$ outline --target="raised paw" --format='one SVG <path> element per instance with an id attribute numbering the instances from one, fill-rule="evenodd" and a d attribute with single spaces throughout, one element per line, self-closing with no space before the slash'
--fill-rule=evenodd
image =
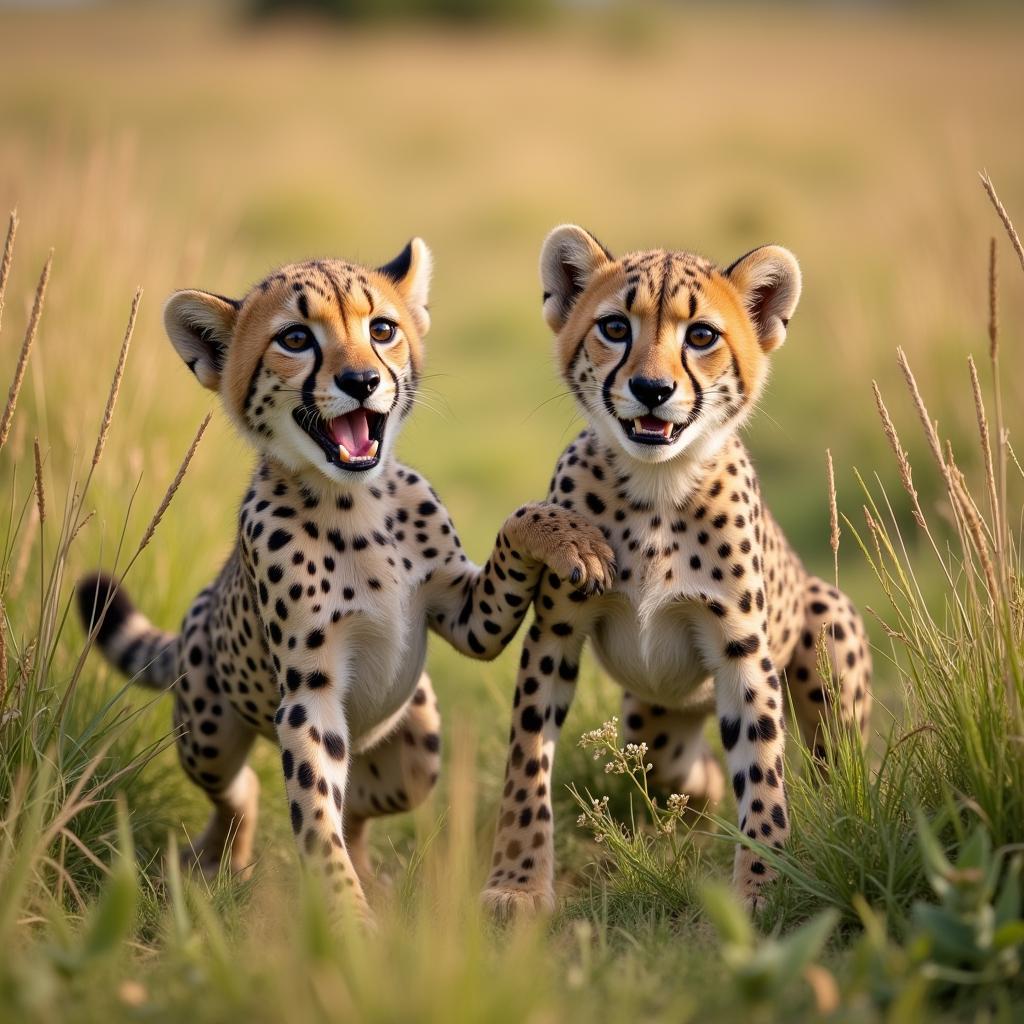
<path id="1" fill-rule="evenodd" d="M 555 896 L 549 889 L 531 889 L 496 886 L 484 889 L 481 895 L 481 901 L 486 911 L 499 921 L 505 922 L 552 914 L 555 909 Z"/>
<path id="2" fill-rule="evenodd" d="M 600 530 L 582 516 L 555 505 L 534 504 L 522 507 L 509 522 L 509 526 L 524 554 L 546 564 L 556 576 L 567 581 L 576 589 L 586 594 L 599 594 L 611 587 L 615 577 L 615 564 L 614 553 Z"/>

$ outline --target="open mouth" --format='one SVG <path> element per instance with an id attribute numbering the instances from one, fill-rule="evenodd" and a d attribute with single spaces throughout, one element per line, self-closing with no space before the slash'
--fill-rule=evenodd
<path id="1" fill-rule="evenodd" d="M 363 408 L 358 408 L 344 415 L 327 420 L 320 415 L 319 411 L 303 406 L 295 410 L 293 415 L 297 423 L 321 448 L 330 464 L 349 471 L 362 471 L 378 465 L 383 437 L 388 415 Z"/>
<path id="2" fill-rule="evenodd" d="M 683 431 L 685 423 L 673 423 L 654 416 L 644 416 L 631 419 L 620 419 L 619 421 L 628 439 L 637 443 L 652 445 L 667 445 L 675 441 Z"/>

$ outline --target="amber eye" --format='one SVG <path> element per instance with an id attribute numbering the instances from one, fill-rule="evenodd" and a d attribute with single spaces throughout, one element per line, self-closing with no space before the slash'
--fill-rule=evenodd
<path id="1" fill-rule="evenodd" d="M 707 324 L 698 322 L 690 325 L 686 331 L 685 339 L 688 346 L 695 349 L 706 349 L 712 346 L 720 336 L 719 332 Z"/>
<path id="2" fill-rule="evenodd" d="M 314 337 L 310 329 L 302 325 L 293 325 L 286 328 L 276 336 L 277 343 L 290 352 L 299 352 L 311 348 L 314 342 Z"/>
<path id="3" fill-rule="evenodd" d="M 384 344 L 391 342 L 395 339 L 397 331 L 397 326 L 391 321 L 384 318 L 376 318 L 370 322 L 369 329 L 370 337 L 375 343 Z"/>
<path id="4" fill-rule="evenodd" d="M 631 325 L 627 319 L 618 315 L 609 315 L 597 321 L 598 328 L 603 338 L 611 343 L 625 343 L 631 339 Z"/>

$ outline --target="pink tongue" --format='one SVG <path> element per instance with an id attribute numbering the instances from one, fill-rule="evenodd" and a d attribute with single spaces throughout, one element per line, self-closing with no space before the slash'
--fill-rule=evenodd
<path id="1" fill-rule="evenodd" d="M 369 436 L 369 422 L 366 410 L 362 409 L 357 409 L 345 415 L 330 420 L 330 431 L 334 443 L 344 445 L 351 456 L 362 456 L 367 454 L 372 442 Z"/>
<path id="2" fill-rule="evenodd" d="M 639 418 L 643 428 L 648 431 L 664 431 L 664 421 L 656 417 L 647 416 Z"/>

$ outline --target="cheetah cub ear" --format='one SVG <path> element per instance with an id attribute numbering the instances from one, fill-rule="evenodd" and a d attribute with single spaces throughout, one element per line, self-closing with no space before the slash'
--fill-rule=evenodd
<path id="1" fill-rule="evenodd" d="M 584 291 L 595 272 L 613 259 L 611 253 L 590 233 L 577 225 L 560 225 L 548 235 L 542 247 L 540 262 L 540 272 L 543 288 L 543 315 L 552 331 L 559 332 L 565 324 L 579 295 Z"/>
<path id="2" fill-rule="evenodd" d="M 181 290 L 171 295 L 164 308 L 164 321 L 166 332 L 178 353 L 203 386 L 214 391 L 218 389 L 222 370 L 240 305 L 237 301 L 199 290 Z"/>
<path id="3" fill-rule="evenodd" d="M 802 282 L 800 269 L 796 258 L 788 249 L 775 245 L 765 245 L 746 254 L 726 269 L 725 276 L 730 279 L 743 300 L 764 352 L 771 352 L 785 341 L 788 324 L 800 297 Z"/>
<path id="4" fill-rule="evenodd" d="M 397 288 L 411 315 L 421 336 L 428 332 L 430 325 L 428 302 L 430 280 L 432 269 L 432 255 L 430 249 L 421 238 L 416 237 L 411 240 L 396 258 L 376 269 Z"/>

